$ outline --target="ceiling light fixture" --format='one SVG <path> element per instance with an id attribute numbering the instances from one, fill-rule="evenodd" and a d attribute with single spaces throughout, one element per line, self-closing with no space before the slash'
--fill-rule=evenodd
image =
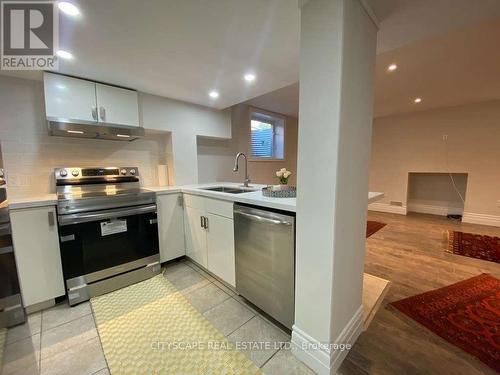
<path id="1" fill-rule="evenodd" d="M 209 96 L 213 99 L 215 99 L 219 97 L 219 93 L 217 91 L 213 90 L 214 91 L 209 92 Z"/>
<path id="2" fill-rule="evenodd" d="M 244 75 L 244 79 L 248 82 L 253 82 L 256 78 L 255 74 L 249 73 L 248 73 Z"/>
<path id="3" fill-rule="evenodd" d="M 64 59 L 69 60 L 73 59 L 73 55 L 69 52 L 62 50 L 58 50 L 56 53 L 57 56 Z"/>
<path id="4" fill-rule="evenodd" d="M 390 71 L 394 71 L 399 67 L 395 64 L 392 64 L 388 66 L 387 70 Z"/>
<path id="5" fill-rule="evenodd" d="M 72 3 L 63 1 L 58 3 L 58 8 L 64 13 L 74 17 L 80 15 L 80 12 L 78 8 L 73 4 Z"/>
<path id="6" fill-rule="evenodd" d="M 83 131 L 73 130 L 67 130 L 67 133 L 76 134 L 84 134 L 84 132 Z"/>
<path id="7" fill-rule="evenodd" d="M 130 138 L 130 135 L 120 134 L 115 135 L 118 137 L 125 138 Z"/>
<path id="8" fill-rule="evenodd" d="M 414 103 L 418 103 L 417 104 L 422 102 L 422 100 L 419 96 L 418 98 L 414 99 Z"/>

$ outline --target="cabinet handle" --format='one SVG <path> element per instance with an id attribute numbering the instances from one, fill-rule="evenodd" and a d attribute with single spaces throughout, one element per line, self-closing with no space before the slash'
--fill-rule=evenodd
<path id="1" fill-rule="evenodd" d="M 204 227 L 204 217 L 202 216 L 200 216 L 200 225 L 203 229 Z"/>
<path id="2" fill-rule="evenodd" d="M 49 212 L 48 213 L 48 220 L 49 226 L 54 226 L 55 224 L 55 220 L 54 213 L 55 212 L 51 211 Z"/>
<path id="3" fill-rule="evenodd" d="M 92 114 L 92 118 L 97 121 L 98 120 L 97 115 L 97 107 L 93 107 L 91 108 Z"/>
<path id="4" fill-rule="evenodd" d="M 204 227 L 207 231 L 208 230 L 209 224 L 208 218 L 206 217 L 204 217 Z"/>
<path id="5" fill-rule="evenodd" d="M 105 108 L 101 106 L 99 109 L 100 115 L 101 120 L 106 121 L 106 113 Z"/>

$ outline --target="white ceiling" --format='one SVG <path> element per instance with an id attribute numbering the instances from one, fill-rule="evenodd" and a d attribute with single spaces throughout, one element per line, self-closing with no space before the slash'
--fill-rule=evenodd
<path id="1" fill-rule="evenodd" d="M 480 24 L 480 25 L 453 32 L 446 35 L 424 40 L 378 55 L 375 80 L 375 98 L 374 111 L 376 117 L 399 113 L 424 110 L 441 107 L 452 106 L 482 101 L 500 99 L 500 19 Z M 387 72 L 387 66 L 395 62 L 399 68 L 393 72 Z M 412 101 L 417 97 L 421 97 L 423 102 L 416 104 Z"/>
<path id="2" fill-rule="evenodd" d="M 76 57 L 72 62 L 61 61 L 61 72 L 132 88 L 145 92 L 218 108 L 224 108 L 274 91 L 276 92 L 254 100 L 254 105 L 289 114 L 296 114 L 298 106 L 299 24 L 300 16 L 297 0 L 150 0 L 146 1 L 128 0 L 71 0 L 81 8 L 82 18 L 74 19 L 63 14 L 60 21 L 60 47 L 72 52 Z M 368 0 L 380 22 L 378 46 L 379 60 L 384 61 L 385 56 L 396 57 L 388 54 L 396 52 L 408 44 L 495 17 L 500 17 L 500 0 Z M 399 98 L 413 95 L 410 82 L 404 82 L 398 92 Z M 383 110 L 376 113 L 407 110 L 405 102 L 394 108 L 382 103 Z M 243 81 L 243 73 L 254 71 L 258 78 L 252 85 Z M 383 77 L 377 69 L 377 87 L 383 85 L 384 101 L 389 87 L 384 85 Z M 221 94 L 217 100 L 210 99 L 207 92 L 216 88 Z M 32 78 L 40 75 L 24 72 L 15 72 L 17 76 Z M 423 76 L 413 71 L 409 78 Z M 398 74 L 403 75 L 406 69 L 402 66 Z M 411 69 L 420 69 L 417 63 Z M 404 49 L 405 56 L 412 53 Z"/>

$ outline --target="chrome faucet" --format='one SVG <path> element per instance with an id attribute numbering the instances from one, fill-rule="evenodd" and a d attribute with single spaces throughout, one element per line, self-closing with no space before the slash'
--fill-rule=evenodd
<path id="1" fill-rule="evenodd" d="M 236 155 L 235 160 L 235 166 L 234 164 L 233 172 L 237 172 L 239 169 L 238 163 L 240 155 L 241 157 L 242 155 L 245 159 L 245 179 L 243 183 L 243 186 L 248 187 L 251 180 L 250 179 L 248 174 L 247 163 L 247 157 L 244 153 L 240 152 Z"/>

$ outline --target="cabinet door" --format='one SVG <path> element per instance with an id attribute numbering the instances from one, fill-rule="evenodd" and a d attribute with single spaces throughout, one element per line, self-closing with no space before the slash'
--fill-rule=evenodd
<path id="1" fill-rule="evenodd" d="M 69 77 L 45 72 L 44 75 L 44 90 L 45 98 L 46 116 L 50 119 L 80 120 L 97 123 L 96 84 L 93 82 Z"/>
<path id="2" fill-rule="evenodd" d="M 11 210 L 10 212 L 14 249 L 20 282 L 22 297 L 25 307 L 42 302 L 64 295 L 65 291 L 59 245 L 58 232 L 55 207 L 46 207 Z"/>
<path id="3" fill-rule="evenodd" d="M 119 88 L 101 84 L 96 84 L 96 92 L 99 118 L 99 122 L 111 124 L 114 124 L 130 126 L 139 126 L 138 95 L 136 91 Z"/>
<path id="4" fill-rule="evenodd" d="M 182 194 L 169 194 L 165 195 L 157 195 L 158 227 L 161 263 L 185 255 L 184 228 L 184 212 L 182 204 Z"/>
<path id="5" fill-rule="evenodd" d="M 185 209 L 185 220 L 184 218 L 185 231 L 186 255 L 204 267 L 207 267 L 207 257 L 206 230 L 202 227 L 201 218 L 205 215 L 205 211 L 197 208 L 186 206 Z"/>
<path id="6" fill-rule="evenodd" d="M 234 235 L 233 220 L 228 218 L 212 214 L 208 214 L 207 244 L 208 252 L 207 256 L 208 262 L 207 269 L 229 284 L 235 287 L 235 263 L 234 240 Z"/>

